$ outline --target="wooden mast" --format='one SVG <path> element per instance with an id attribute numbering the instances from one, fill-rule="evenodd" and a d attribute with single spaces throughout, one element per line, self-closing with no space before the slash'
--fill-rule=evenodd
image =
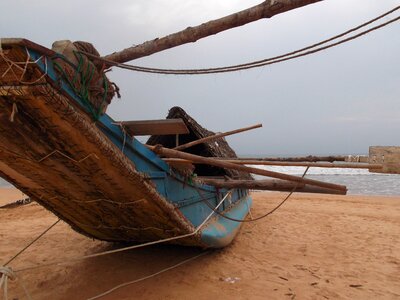
<path id="1" fill-rule="evenodd" d="M 267 0 L 255 6 L 227 16 L 214 20 L 210 21 L 194 27 L 189 27 L 181 31 L 168 35 L 164 37 L 155 39 L 133 47 L 127 48 L 121 51 L 113 53 L 104 57 L 106 59 L 114 62 L 121 63 L 127 62 L 138 58 L 146 56 L 187 43 L 192 43 L 202 38 L 236 27 L 265 18 L 270 18 L 281 13 L 317 2 L 323 0 Z"/>

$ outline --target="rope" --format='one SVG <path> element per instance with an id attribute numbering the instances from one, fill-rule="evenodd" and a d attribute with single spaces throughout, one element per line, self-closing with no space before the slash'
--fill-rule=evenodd
<path id="1" fill-rule="evenodd" d="M 149 242 L 141 244 L 129 246 L 117 249 L 105 251 L 103 252 L 87 255 L 82 256 L 74 258 L 61 260 L 37 265 L 20 269 L 14 272 L 22 272 L 50 266 L 55 265 L 60 265 L 78 261 L 83 259 L 92 258 L 125 251 L 144 247 L 158 244 L 172 241 L 185 238 L 188 238 L 195 235 L 203 228 L 213 215 L 215 211 L 212 211 L 206 218 L 193 232 L 177 236 Z M 215 208 L 216 210 L 228 197 L 232 191 L 229 191 L 217 205 Z"/>
<path id="2" fill-rule="evenodd" d="M 101 60 L 111 66 L 115 66 L 121 68 L 141 72 L 171 75 L 197 75 L 221 73 L 238 71 L 265 66 L 270 65 L 305 56 L 319 52 L 339 45 L 350 41 L 386 26 L 399 20 L 400 16 L 379 25 L 347 38 L 338 41 L 338 42 L 317 48 L 316 47 L 323 45 L 349 34 L 379 20 L 400 9 L 400 5 L 393 9 L 369 21 L 340 34 L 320 42 L 298 50 L 274 57 L 248 63 L 217 68 L 195 69 L 164 69 L 144 67 L 114 62 L 106 59 L 97 57 L 85 52 L 82 53 L 95 59 Z"/>
<path id="3" fill-rule="evenodd" d="M 91 153 L 86 156 L 83 158 L 79 160 L 76 160 L 64 153 L 58 150 L 55 150 L 50 153 L 40 159 L 36 161 L 40 163 L 49 157 L 57 153 L 70 160 L 74 162 L 75 163 L 79 164 L 81 163 L 90 157 L 93 156 L 97 159 L 99 159 L 97 155 L 95 153 Z"/>
<path id="4" fill-rule="evenodd" d="M 281 207 L 291 196 L 295 191 L 297 188 L 300 182 L 296 182 L 295 186 L 293 188 L 283 201 L 274 208 L 265 214 L 261 216 L 254 218 L 251 215 L 251 219 L 243 219 L 241 220 L 229 217 L 220 212 L 214 208 L 212 206 L 208 201 L 207 199 L 204 199 L 204 201 L 208 207 L 214 211 L 217 214 L 222 217 L 232 221 L 237 222 L 243 223 L 248 222 L 248 223 L 257 221 L 265 218 L 273 213 Z M 311 166 L 307 166 L 307 167 L 301 178 L 304 178 L 310 167 Z M 196 189 L 200 195 L 202 195 L 201 194 L 200 190 L 196 188 Z"/>
<path id="5" fill-rule="evenodd" d="M 3 298 L 6 300 L 8 299 L 8 279 L 12 280 L 13 281 L 17 280 L 17 277 L 15 273 L 11 268 L 6 266 L 9 264 L 39 239 L 56 225 L 60 222 L 60 219 L 59 219 L 49 227 L 33 240 L 28 244 L 24 247 L 16 254 L 11 258 L 2 266 L 0 266 L 0 274 L 2 274 L 0 281 L 0 290 L 3 289 Z M 26 288 L 22 282 L 21 281 L 21 285 L 28 299 L 32 299 L 31 298 Z"/>
<path id="6" fill-rule="evenodd" d="M 32 241 L 23 248 L 16 254 L 3 265 L 6 266 L 9 264 L 23 252 L 38 240 L 45 234 L 61 221 L 59 218 L 58 220 L 49 227 Z"/>
<path id="7" fill-rule="evenodd" d="M 3 73 L 1 76 L 1 78 L 5 77 L 6 74 L 11 71 L 15 78 L 19 83 L 29 85 L 33 85 L 39 82 L 40 81 L 47 75 L 48 69 L 47 57 L 45 56 L 41 56 L 37 59 L 35 61 L 31 61 L 31 57 L 29 52 L 27 48 L 25 46 L 25 50 L 27 55 L 26 61 L 22 62 L 15 62 L 9 59 L 3 52 L 4 51 L 0 51 L 0 57 L 7 63 L 8 67 Z M 28 65 L 31 64 L 37 64 L 40 60 L 44 60 L 45 70 L 43 74 L 40 77 L 33 81 L 29 82 L 23 81 L 23 77 L 24 77 L 27 70 Z M 21 76 L 18 76 L 15 72 L 13 67 L 15 67 L 21 71 L 23 71 L 22 72 Z M 19 66 L 20 64 L 24 65 L 23 67 Z"/>
<path id="8" fill-rule="evenodd" d="M 102 229 L 115 230 L 119 230 L 130 231 L 128 230 L 135 231 L 142 231 L 155 230 L 163 232 L 174 231 L 172 230 L 166 230 L 161 228 L 153 227 L 131 227 L 123 225 L 117 226 L 119 227 L 112 226 L 108 226 L 100 224 L 101 225 L 93 225 L 82 223 L 78 221 L 72 221 L 76 224 L 82 227 L 86 227 L 94 229 Z"/>
<path id="9" fill-rule="evenodd" d="M 12 281 L 16 279 L 16 276 L 12 269 L 8 267 L 0 267 L 0 272 L 1 276 L 0 283 L 0 290 L 3 289 L 3 299 L 8 300 L 8 279 L 10 279 Z"/>
<path id="10" fill-rule="evenodd" d="M 18 281 L 18 278 L 13 270 L 9 267 L 4 267 L 0 266 L 0 272 L 1 276 L 0 281 L 0 290 L 3 289 L 3 298 L 4 300 L 8 300 L 8 280 L 15 281 L 17 281 L 24 291 L 26 298 L 30 300 L 32 299 L 25 286 L 22 281 Z"/>
<path id="11" fill-rule="evenodd" d="M 9 117 L 10 122 L 14 122 L 15 116 L 15 115 L 18 111 L 18 108 L 16 103 L 14 102 L 13 101 L 12 107 L 12 111 L 10 115 L 10 119 Z"/>
<path id="12" fill-rule="evenodd" d="M 124 155 L 124 151 L 126 143 L 128 133 L 127 132 L 123 123 L 124 122 L 113 122 L 112 124 L 120 127 L 120 129 L 122 132 L 124 136 L 123 140 L 123 144 L 121 150 L 121 151 Z"/>
<path id="13" fill-rule="evenodd" d="M 52 60 L 60 59 L 67 63 L 67 65 L 71 67 L 74 73 L 70 75 L 67 71 L 62 65 L 55 61 L 54 62 L 55 67 L 73 90 L 81 99 L 83 103 L 92 115 L 96 122 L 100 117 L 102 113 L 102 109 L 103 105 L 107 102 L 107 95 L 109 90 L 109 86 L 108 81 L 104 74 L 102 74 L 104 93 L 103 91 L 101 102 L 96 109 L 96 104 L 92 103 L 90 89 L 92 88 L 92 82 L 96 82 L 97 78 L 93 78 L 95 77 L 96 70 L 95 66 L 86 61 L 82 54 L 84 53 L 80 51 L 73 51 L 78 60 L 78 65 L 76 66 L 70 62 L 64 57 L 61 55 L 55 55 Z M 91 54 L 86 55 L 92 57 Z M 95 96 L 92 98 L 96 98 Z"/>
<path id="14" fill-rule="evenodd" d="M 208 222 L 214 213 L 213 210 L 194 231 L 190 233 L 164 239 L 126 247 L 83 256 L 65 260 L 56 261 L 39 265 L 24 268 L 14 271 L 6 266 L 11 262 L 40 238 L 57 224 L 60 220 L 58 220 L 48 228 L 41 234 L 21 250 L 9 260 L 0 269 L 2 276 L 0 280 L 0 288 L 4 288 L 4 299 L 7 300 L 7 287 L 8 277 L 12 280 L 16 278 L 15 273 L 46 267 L 54 265 L 59 265 L 77 261 L 89 258 L 92 258 L 139 248 L 153 245 L 190 237 L 196 235 Z M 189 259 L 188 259 L 168 268 L 158 272 L 137 280 L 122 284 L 100 295 L 96 296 L 90 299 L 96 299 L 112 292 L 118 288 L 144 280 L 155 276 L 177 267 L 206 254 L 206 252 Z M 226 200 L 231 193 L 231 191 L 229 191 L 218 204 L 215 208 L 216 210 Z M 28 298 L 31 299 L 22 281 L 21 284 Z"/>
<path id="15" fill-rule="evenodd" d="M 68 199 L 68 201 L 71 201 L 77 203 L 85 203 L 83 204 L 91 203 L 106 202 L 108 203 L 117 205 L 121 207 L 132 205 L 137 205 L 137 204 L 145 201 L 145 199 L 143 198 L 138 200 L 127 202 L 120 202 L 107 199 L 100 198 L 98 199 L 91 200 L 81 201 L 83 200 Z M 56 198 L 58 197 L 54 197 L 48 200 L 53 200 L 55 199 L 61 201 L 63 200 Z"/>
<path id="16" fill-rule="evenodd" d="M 176 264 L 157 272 L 141 278 L 131 281 L 120 284 L 100 294 L 93 297 L 86 299 L 89 300 L 93 300 L 98 299 L 107 295 L 108 295 L 116 290 L 126 286 L 146 280 L 154 277 L 171 270 L 181 266 L 209 253 L 209 251 L 207 251 L 202 253 L 188 259 L 182 261 Z"/>

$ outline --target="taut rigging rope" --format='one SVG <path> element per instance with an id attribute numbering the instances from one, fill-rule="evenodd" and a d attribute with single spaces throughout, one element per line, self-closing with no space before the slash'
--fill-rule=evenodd
<path id="1" fill-rule="evenodd" d="M 115 62 L 102 58 L 97 57 L 85 52 L 80 52 L 90 57 L 101 61 L 108 65 L 139 72 L 172 75 L 197 75 L 212 74 L 238 71 L 265 66 L 274 64 L 313 54 L 339 45 L 353 40 L 391 24 L 399 20 L 400 20 L 400 16 L 364 31 L 349 37 L 328 45 L 322 46 L 323 45 L 369 25 L 387 16 L 400 9 L 400 5 L 381 15 L 362 24 L 335 36 L 304 48 L 281 55 L 248 63 L 216 68 L 194 69 L 165 69 L 144 67 Z"/>

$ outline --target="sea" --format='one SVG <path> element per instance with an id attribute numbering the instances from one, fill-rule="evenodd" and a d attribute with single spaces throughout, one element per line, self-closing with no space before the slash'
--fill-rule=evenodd
<path id="1" fill-rule="evenodd" d="M 310 168 L 305 177 L 312 179 L 344 185 L 349 189 L 347 194 L 354 195 L 385 195 L 400 196 L 400 174 L 385 174 L 371 173 L 367 170 L 363 169 L 323 168 Z M 262 165 L 260 166 L 252 166 L 259 168 L 298 176 L 302 176 L 305 170 L 305 167 L 300 167 L 266 166 Z M 6 181 L 0 178 L 0 187 L 10 187 L 12 185 Z M 254 179 L 265 179 L 265 177 L 254 175 Z"/>
<path id="2" fill-rule="evenodd" d="M 305 177 L 308 178 L 347 186 L 348 190 L 347 194 L 354 195 L 385 195 L 400 196 L 400 174 L 387 174 L 371 173 L 366 169 L 353 169 L 331 168 L 310 168 Z M 264 165 L 256 167 L 263 169 L 299 176 L 302 176 L 306 168 L 304 167 L 269 166 L 262 166 Z M 266 178 L 261 176 L 255 175 L 254 178 L 259 179 Z"/>

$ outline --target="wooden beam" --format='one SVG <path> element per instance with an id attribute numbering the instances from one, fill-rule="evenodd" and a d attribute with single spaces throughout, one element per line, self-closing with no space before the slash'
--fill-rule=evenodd
<path id="1" fill-rule="evenodd" d="M 294 157 L 275 157 L 253 158 L 248 158 L 250 157 L 242 158 L 229 158 L 221 157 L 218 159 L 239 160 L 249 160 L 262 161 L 295 162 L 332 162 L 345 161 L 347 157 L 348 156 L 316 156 L 308 155 L 310 156 Z"/>
<path id="2" fill-rule="evenodd" d="M 187 172 L 191 174 L 194 172 L 195 168 L 195 166 L 191 163 L 186 161 L 178 160 L 169 160 L 171 161 L 167 161 L 167 162 L 170 166 L 183 172 Z"/>
<path id="3" fill-rule="evenodd" d="M 219 160 L 226 162 L 242 165 L 257 165 L 280 166 L 285 166 L 306 167 L 329 168 L 342 168 L 365 169 L 370 169 L 377 170 L 382 169 L 383 165 L 381 164 L 352 163 L 331 163 L 327 162 L 323 163 L 318 162 L 314 163 L 306 162 L 292 162 L 270 161 L 258 160 L 236 159 L 229 159 L 219 158 Z M 173 158 L 175 159 L 169 158 L 162 159 L 168 163 L 171 159 L 176 163 L 179 159 Z M 181 163 L 193 163 L 192 161 L 180 159 Z"/>
<path id="4" fill-rule="evenodd" d="M 325 188 L 318 187 L 306 185 L 301 183 L 296 183 L 290 182 L 283 180 L 228 180 L 214 179 L 201 177 L 200 180 L 201 182 L 220 188 L 225 188 L 229 189 L 234 188 L 242 188 L 259 190 L 280 191 L 292 191 L 296 187 L 295 192 L 311 193 L 336 194 L 345 195 L 347 191 L 329 189 Z"/>
<path id="5" fill-rule="evenodd" d="M 105 56 L 105 59 L 119 63 L 124 63 L 142 57 L 184 44 L 195 42 L 200 39 L 232 28 L 241 26 L 254 21 L 265 18 L 270 18 L 281 13 L 323 0 L 268 0 L 250 8 L 241 11 L 224 17 L 219 19 L 213 20 L 194 27 L 189 27 L 181 31 L 137 45 L 109 55 Z"/>
<path id="6" fill-rule="evenodd" d="M 347 190 L 346 186 L 323 182 L 306 178 L 299 177 L 272 171 L 255 168 L 222 161 L 211 158 L 199 156 L 170 149 L 165 148 L 160 145 L 148 147 L 158 154 L 165 157 L 186 159 L 192 161 L 196 163 L 206 164 L 228 169 L 232 169 L 244 172 L 256 174 L 260 175 L 294 182 L 298 182 L 315 186 L 343 191 Z"/>
<path id="7" fill-rule="evenodd" d="M 306 167 L 329 168 L 342 168 L 365 169 L 378 169 L 376 170 L 382 169 L 383 165 L 381 164 L 356 163 L 344 163 L 314 162 L 316 163 L 308 162 L 291 162 L 269 161 L 245 160 L 229 160 L 221 159 L 222 161 L 234 163 L 244 165 L 258 165 L 281 166 L 289 166 Z"/>
<path id="8" fill-rule="evenodd" d="M 211 136 L 206 137 L 175 147 L 174 150 L 182 150 L 203 143 L 220 138 L 231 135 L 250 130 L 262 127 L 262 124 L 257 124 L 255 125 L 238 129 L 222 133 L 218 133 Z"/>
<path id="9" fill-rule="evenodd" d="M 144 135 L 166 135 L 187 134 L 190 132 L 182 119 L 164 119 L 160 120 L 150 120 L 128 121 L 117 122 L 122 125 L 129 134 L 133 136 Z"/>

